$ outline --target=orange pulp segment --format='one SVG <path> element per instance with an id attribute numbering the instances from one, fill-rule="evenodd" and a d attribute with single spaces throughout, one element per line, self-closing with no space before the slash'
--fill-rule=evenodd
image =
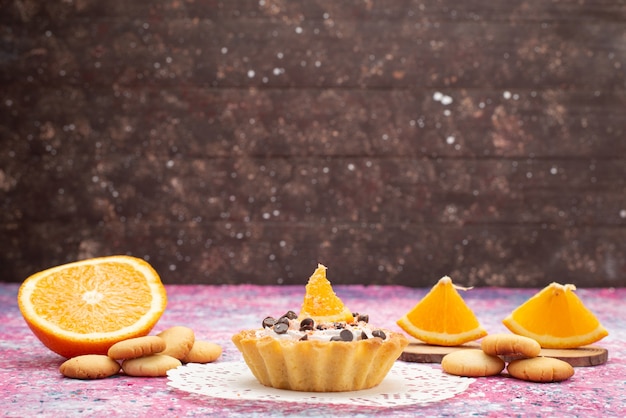
<path id="1" fill-rule="evenodd" d="M 69 358 L 84 354 L 106 354 L 110 346 L 119 341 L 148 334 L 164 312 L 167 302 L 166 291 L 156 271 L 145 261 L 134 257 L 118 255 L 84 260 L 55 267 L 36 273 L 25 280 L 20 287 L 18 294 L 18 306 L 25 320 L 35 335 L 47 347 L 62 356 Z"/>
<path id="2" fill-rule="evenodd" d="M 447 346 L 455 346 L 484 337 L 488 332 L 482 327 L 471 309 L 467 306 L 449 277 L 445 276 L 438 281 L 433 287 L 410 311 L 397 321 L 398 325 L 410 335 L 428 344 Z"/>
<path id="3" fill-rule="evenodd" d="M 300 313 L 299 318 L 309 317 L 320 323 L 329 322 L 353 322 L 353 316 L 350 310 L 346 308 L 340 298 L 336 296 L 329 281 L 326 276 L 326 267 L 319 263 L 317 268 L 309 279 L 305 289 L 306 291 Z"/>
<path id="4" fill-rule="evenodd" d="M 544 348 L 573 348 L 594 343 L 608 335 L 608 331 L 603 327 L 591 311 L 587 309 L 575 293 L 576 287 L 571 284 L 562 285 L 554 282 L 540 291 L 514 310 L 503 320 L 503 324 L 513 333 L 533 338 Z"/>

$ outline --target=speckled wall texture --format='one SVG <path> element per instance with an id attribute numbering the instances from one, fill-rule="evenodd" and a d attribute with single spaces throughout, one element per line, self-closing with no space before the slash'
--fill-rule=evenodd
<path id="1" fill-rule="evenodd" d="M 113 0 L 0 0 L 0 281 L 18 281 L 43 268 L 88 257 L 122 253 L 143 257 L 153 264 L 166 283 L 304 283 L 319 261 L 327 265 L 332 283 L 398 284 L 429 287 L 447 273 L 459 284 L 471 286 L 543 286 L 552 281 L 587 286 L 626 286 L 626 2 L 619 0 L 569 1 L 435 1 Z"/>

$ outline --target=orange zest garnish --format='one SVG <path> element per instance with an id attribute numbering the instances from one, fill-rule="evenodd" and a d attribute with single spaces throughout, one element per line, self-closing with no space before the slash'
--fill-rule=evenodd
<path id="1" fill-rule="evenodd" d="M 438 281 L 433 287 L 410 311 L 397 321 L 398 325 L 410 335 L 429 344 L 445 346 L 455 346 L 483 337 L 488 334 L 482 327 L 473 312 L 466 304 L 456 289 L 464 289 L 454 285 L 449 277 L 445 276 Z"/>
<path id="2" fill-rule="evenodd" d="M 145 260 L 121 255 L 84 260 L 51 268 L 32 275 L 23 282 L 18 293 L 18 306 L 27 324 L 43 344 L 53 351 L 68 358 L 84 354 L 106 354 L 109 347 L 119 341 L 148 334 L 164 312 L 167 302 L 166 291 L 156 271 Z"/>
<path id="3" fill-rule="evenodd" d="M 504 319 L 503 323 L 511 332 L 535 339 L 543 348 L 573 348 L 594 343 L 608 335 L 608 331 L 603 327 L 591 311 L 587 309 L 575 293 L 576 287 L 571 284 L 562 285 L 557 283 L 551 283 L 518 307 Z"/>

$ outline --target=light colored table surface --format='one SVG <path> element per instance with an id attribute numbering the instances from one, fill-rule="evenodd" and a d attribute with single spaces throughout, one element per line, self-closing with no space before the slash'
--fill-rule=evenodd
<path id="1" fill-rule="evenodd" d="M 64 359 L 45 348 L 32 334 L 21 317 L 16 301 L 18 284 L 0 284 L 0 350 L 3 366 L 0 370 L 0 410 L 4 416 L 179 416 L 418 416 L 569 416 L 594 417 L 625 416 L 626 407 L 626 289 L 578 289 L 578 295 L 609 331 L 610 335 L 596 344 L 609 350 L 609 361 L 601 366 L 576 368 L 576 375 L 562 383 L 538 384 L 518 380 L 505 376 L 475 379 L 464 392 L 446 400 L 416 405 L 371 407 L 329 403 L 321 404 L 264 400 L 256 401 L 197 396 L 168 386 L 168 378 L 139 378 L 122 375 L 102 380 L 86 381 L 67 379 L 59 374 L 58 367 Z M 167 286 L 169 301 L 167 310 L 153 332 L 174 325 L 186 325 L 194 329 L 198 338 L 222 344 L 224 351 L 218 362 L 242 362 L 242 357 L 229 339 L 238 329 L 259 327 L 264 316 L 271 315 L 279 316 L 287 310 L 298 310 L 304 294 L 304 286 L 180 286 Z M 369 313 L 371 324 L 399 331 L 395 321 L 421 298 L 427 290 L 392 287 L 337 286 L 335 290 L 349 308 L 356 312 Z M 482 324 L 491 333 L 507 331 L 500 322 L 509 312 L 535 293 L 536 289 L 477 288 L 462 295 Z M 426 365 L 437 373 L 442 373 L 439 364 Z"/>

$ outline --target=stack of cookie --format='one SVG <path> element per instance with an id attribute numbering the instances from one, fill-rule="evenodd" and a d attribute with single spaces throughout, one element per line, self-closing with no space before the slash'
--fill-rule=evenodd
<path id="1" fill-rule="evenodd" d="M 442 369 L 449 374 L 468 377 L 475 377 L 492 376 L 500 374 L 506 366 L 508 373 L 512 376 L 519 379 L 536 382 L 554 382 L 566 380 L 574 375 L 574 368 L 567 362 L 554 358 L 540 356 L 541 348 L 538 342 L 530 338 L 514 334 L 492 334 L 483 338 L 481 342 L 481 349 L 464 349 L 452 352 L 444 356 L 441 363 Z M 507 365 L 503 358 L 513 358 Z"/>
<path id="2" fill-rule="evenodd" d="M 97 379 L 109 377 L 118 374 L 121 370 L 128 376 L 153 377 L 166 376 L 168 370 L 178 367 L 185 363 L 208 363 L 217 360 L 223 351 L 220 345 L 210 342 L 196 340 L 194 331 L 188 327 L 180 326 L 173 326 L 156 335 L 139 337 L 121 341 L 111 346 L 106 355 L 91 354 L 74 357 L 64 362 L 59 369 L 62 374 L 67 377 L 81 379 Z"/>

